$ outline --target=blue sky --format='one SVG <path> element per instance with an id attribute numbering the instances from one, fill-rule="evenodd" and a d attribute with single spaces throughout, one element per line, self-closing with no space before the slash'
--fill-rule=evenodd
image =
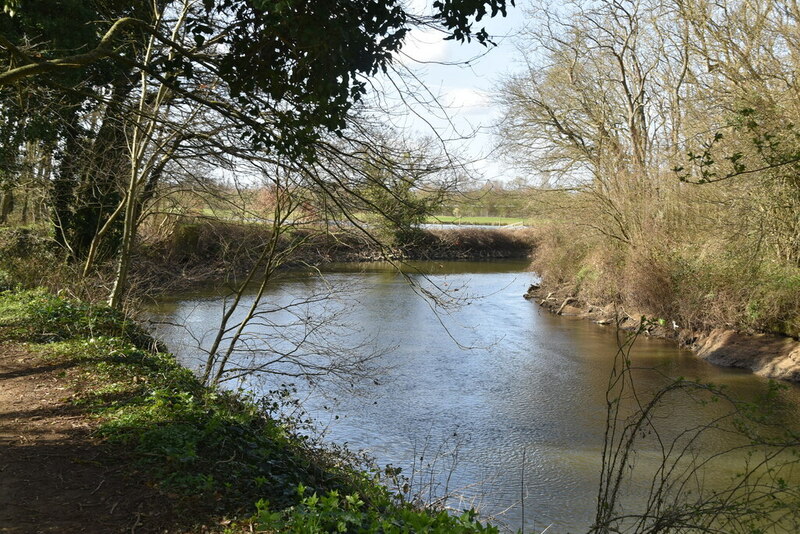
<path id="1" fill-rule="evenodd" d="M 475 138 L 468 141 L 454 141 L 453 144 L 462 149 L 468 158 L 476 161 L 474 167 L 485 179 L 510 180 L 516 176 L 499 159 L 491 154 L 494 143 L 491 127 L 499 118 L 499 111 L 493 103 L 493 95 L 503 77 L 520 69 L 516 60 L 518 52 L 515 46 L 516 35 L 525 23 L 519 0 L 517 7 L 509 7 L 507 17 L 486 18 L 474 25 L 475 30 L 485 26 L 498 46 L 486 48 L 476 43 L 460 43 L 442 40 L 442 33 L 426 30 L 414 29 L 406 39 L 400 61 L 415 73 L 446 109 L 449 120 L 429 111 L 422 111 L 423 119 L 409 114 L 402 125 L 422 135 L 430 135 L 430 129 L 426 121 L 433 125 L 443 138 L 454 138 L 477 130 Z M 410 9 L 415 12 L 430 13 L 430 0 L 409 0 Z"/>

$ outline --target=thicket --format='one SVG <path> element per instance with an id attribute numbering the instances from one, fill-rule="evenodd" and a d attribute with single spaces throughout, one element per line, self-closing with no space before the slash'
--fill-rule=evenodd
<path id="1" fill-rule="evenodd" d="M 722 327 L 800 336 L 800 148 L 797 70 L 800 11 L 793 3 L 689 0 L 668 3 L 661 0 L 572 2 L 560 7 L 539 1 L 530 10 L 532 26 L 524 41 L 527 70 L 505 81 L 501 99 L 507 113 L 502 127 L 503 147 L 521 172 L 539 179 L 539 187 L 530 197 L 529 210 L 543 217 L 535 266 L 547 285 L 599 305 L 615 303 L 632 315 L 656 316 L 688 328 Z"/>
<path id="2" fill-rule="evenodd" d="M 145 230 L 142 241 L 136 247 L 136 261 L 131 270 L 131 297 L 146 298 L 203 284 L 234 284 L 245 277 L 257 263 L 259 255 L 269 243 L 270 230 L 261 224 L 221 220 L 216 218 L 182 217 L 167 232 L 163 227 L 156 236 Z M 303 239 L 303 245 L 286 258 L 285 267 L 303 268 L 328 262 L 369 261 L 390 257 L 398 259 L 476 259 L 527 257 L 535 245 L 533 231 L 526 229 L 504 230 L 480 229 L 418 230 L 410 241 L 397 245 L 376 243 L 357 231 L 340 228 L 327 233 L 301 228 L 281 237 L 279 248 L 288 249 L 296 239 Z M 77 266 L 68 259 L 45 227 L 0 227 L 0 290 L 43 286 L 55 291 L 66 291 L 88 301 L 102 300 L 103 294 L 98 294 L 97 286 L 106 283 L 114 275 L 110 265 L 95 271 L 91 277 L 81 277 Z"/>

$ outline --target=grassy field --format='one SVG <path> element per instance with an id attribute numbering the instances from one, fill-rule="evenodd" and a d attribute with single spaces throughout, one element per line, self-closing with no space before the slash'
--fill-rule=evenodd
<path id="1" fill-rule="evenodd" d="M 533 219 L 516 217 L 471 216 L 465 216 L 457 217 L 450 215 L 433 215 L 426 218 L 425 223 L 432 224 L 486 225 L 498 226 L 515 225 L 530 225 Z M 251 217 L 245 216 L 240 212 L 235 212 L 231 210 L 214 210 L 206 208 L 200 211 L 199 217 L 214 218 L 221 220 L 251 223 L 258 222 Z M 355 213 L 355 218 L 365 223 L 370 220 L 369 216 L 364 213 Z"/>
<path id="2" fill-rule="evenodd" d="M 511 225 L 524 225 L 529 224 L 527 220 L 522 218 L 510 217 L 468 216 L 457 217 L 451 216 L 440 215 L 438 216 L 431 216 L 426 219 L 426 223 L 431 224 L 453 224 L 476 225 L 494 225 L 498 226 Z"/>

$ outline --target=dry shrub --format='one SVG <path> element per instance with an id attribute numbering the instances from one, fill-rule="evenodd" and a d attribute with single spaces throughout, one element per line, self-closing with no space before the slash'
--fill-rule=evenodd
<path id="1" fill-rule="evenodd" d="M 420 240 L 418 244 L 421 248 L 436 249 L 458 249 L 468 255 L 484 255 L 488 257 L 522 257 L 530 253 L 535 243 L 535 233 L 530 229 L 523 228 L 517 229 L 456 228 L 443 230 L 429 230 L 424 232 L 425 237 Z"/>
<path id="2" fill-rule="evenodd" d="M 585 257 L 592 246 L 588 240 L 582 239 L 583 235 L 570 234 L 563 225 L 551 224 L 538 228 L 536 234 L 536 241 L 537 245 L 532 267 L 541 277 L 544 282 L 555 289 L 561 289 L 570 286 L 573 291 L 577 290 L 578 283 L 577 276 L 583 265 Z"/>
<path id="3" fill-rule="evenodd" d="M 648 245 L 629 248 L 624 262 L 620 284 L 623 301 L 639 314 L 643 314 L 652 317 L 667 319 L 674 319 L 678 313 L 675 297 L 676 289 L 674 257 L 669 255 L 667 251 Z"/>
<path id="4" fill-rule="evenodd" d="M 268 226 L 252 224 L 242 224 L 213 220 L 201 220 L 197 222 L 178 225 L 171 237 L 171 241 L 168 245 L 173 260 L 180 263 L 197 260 L 214 263 L 243 259 L 258 253 L 269 240 L 270 234 Z"/>
<path id="5" fill-rule="evenodd" d="M 796 338 L 800 337 L 800 269 L 793 267 L 781 266 L 773 264 L 762 265 L 759 274 L 751 288 L 744 309 L 745 325 L 752 330 L 783 333 Z"/>
<path id="6" fill-rule="evenodd" d="M 680 240 L 654 234 L 637 246 L 623 245 L 612 239 L 580 230 L 574 226 L 552 224 L 538 230 L 538 244 L 533 264 L 548 289 L 563 291 L 595 305 L 618 304 L 631 314 L 674 321 L 682 327 L 699 328 L 725 327 L 743 331 L 779 333 L 796 337 L 800 336 L 800 268 L 768 261 L 745 249 L 747 242 L 735 243 L 706 237 L 694 243 L 686 237 Z"/>
<path id="7" fill-rule="evenodd" d="M 620 303 L 620 267 L 622 263 L 622 250 L 619 245 L 597 236 L 576 225 L 550 223 L 537 229 L 536 240 L 537 244 L 532 267 L 542 278 L 549 287 L 594 303 Z"/>

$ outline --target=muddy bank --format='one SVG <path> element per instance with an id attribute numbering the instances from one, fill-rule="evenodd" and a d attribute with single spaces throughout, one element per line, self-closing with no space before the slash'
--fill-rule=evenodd
<path id="1" fill-rule="evenodd" d="M 421 230 L 412 242 L 401 246 L 385 246 L 355 232 L 321 233 L 307 236 L 297 233 L 283 235 L 277 249 L 292 249 L 281 261 L 285 267 L 316 265 L 334 262 L 360 262 L 396 260 L 478 260 L 524 258 L 529 256 L 534 247 L 533 233 L 528 229 L 488 229 L 458 228 L 451 229 Z M 253 226 L 214 222 L 182 226 L 170 239 L 143 247 L 134 264 L 134 288 L 141 293 L 173 292 L 214 281 L 231 280 L 245 276 L 259 259 L 260 253 L 269 242 L 270 234 Z M 299 240 L 303 244 L 294 246 Z"/>
<path id="2" fill-rule="evenodd" d="M 408 244 L 383 246 L 356 234 L 348 233 L 325 236 L 315 236 L 295 254 L 294 260 L 315 264 L 334 262 L 351 262 L 395 260 L 473 260 L 523 258 L 528 257 L 534 247 L 532 233 L 526 229 L 457 228 L 423 230 Z"/>
<path id="3" fill-rule="evenodd" d="M 800 342 L 789 337 L 766 334 L 749 334 L 721 328 L 702 330 L 684 328 L 674 323 L 645 325 L 643 331 L 645 335 L 672 340 L 680 345 L 693 351 L 701 358 L 715 365 L 746 369 L 768 378 L 800 382 Z M 596 305 L 557 291 L 549 291 L 533 284 L 524 297 L 554 314 L 584 318 L 603 326 L 617 327 L 632 331 L 639 329 L 642 315 L 612 304 Z"/>

